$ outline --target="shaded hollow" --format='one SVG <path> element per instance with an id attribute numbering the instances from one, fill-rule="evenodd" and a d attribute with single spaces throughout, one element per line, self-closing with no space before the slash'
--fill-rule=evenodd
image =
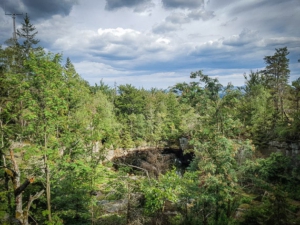
<path id="1" fill-rule="evenodd" d="M 129 166 L 130 171 L 133 173 L 142 172 L 142 170 L 146 170 L 150 176 L 156 177 L 160 174 L 164 174 L 174 166 L 183 171 L 187 167 L 188 167 L 193 157 L 193 154 L 183 154 L 183 151 L 178 149 L 151 149 L 147 150 L 134 150 L 123 156 L 113 158 L 112 161 L 114 163 L 114 167 L 118 170 L 120 166 Z M 135 167 L 142 168 L 140 170 Z M 131 168 L 130 166 L 135 166 Z"/>

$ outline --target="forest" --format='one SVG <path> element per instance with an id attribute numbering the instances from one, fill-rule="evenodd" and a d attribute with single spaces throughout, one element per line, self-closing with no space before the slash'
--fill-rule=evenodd
<path id="1" fill-rule="evenodd" d="M 245 81 L 243 87 L 236 87 L 229 83 L 225 86 L 201 70 L 192 72 L 189 83 L 179 83 L 166 90 L 137 88 L 129 84 L 110 87 L 101 80 L 93 86 L 79 76 L 69 57 L 64 63 L 62 54 L 49 52 L 38 45 L 37 32 L 26 15 L 22 27 L 17 33 L 18 39 L 9 39 L 0 50 L 0 224 L 50 224 L 135 225 L 141 224 L 200 225 L 251 225 L 269 224 L 275 225 L 300 224 L 300 165 L 299 161 L 300 139 L 300 78 L 289 83 L 288 47 L 274 49 L 274 54 L 263 58 L 266 67 L 260 71 L 251 71 L 244 75 Z M 180 173 L 175 162 L 167 165 L 163 157 L 152 154 L 152 164 L 133 164 L 127 161 L 106 159 L 109 151 L 127 152 L 142 148 L 145 153 L 150 149 L 170 149 L 181 151 L 179 141 L 182 137 L 189 141 L 182 154 L 191 156 L 191 160 Z M 275 151 L 268 151 L 272 144 L 282 147 Z M 114 210 L 118 202 L 122 209 Z"/>

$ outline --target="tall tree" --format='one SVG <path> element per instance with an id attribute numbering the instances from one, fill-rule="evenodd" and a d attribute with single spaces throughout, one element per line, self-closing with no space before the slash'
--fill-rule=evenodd
<path id="1" fill-rule="evenodd" d="M 250 71 L 250 75 L 244 74 L 245 81 L 245 85 L 241 88 L 244 90 L 247 97 L 250 97 L 256 94 L 255 89 L 258 85 L 265 85 L 266 83 L 266 78 L 264 74 L 259 71 L 256 72 Z"/>
<path id="2" fill-rule="evenodd" d="M 287 127 L 289 131 L 289 134 L 290 138 L 298 140 L 300 136 L 299 125 L 300 127 L 300 78 L 297 79 L 293 81 L 292 80 L 292 84 L 290 87 L 290 98 L 291 102 L 290 111 L 290 115 L 292 116 L 291 125 L 290 123 Z"/>
<path id="3" fill-rule="evenodd" d="M 266 65 L 264 72 L 266 76 L 268 86 L 272 90 L 272 94 L 274 102 L 274 104 L 277 116 L 280 116 L 282 121 L 285 113 L 284 108 L 284 96 L 286 92 L 286 88 L 288 81 L 290 72 L 289 67 L 289 60 L 287 57 L 289 53 L 287 47 L 283 48 L 275 49 L 276 51 L 274 55 L 272 56 L 267 56 L 264 58 Z"/>
<path id="4" fill-rule="evenodd" d="M 62 74 L 63 68 L 59 63 L 61 59 L 61 55 L 57 54 L 55 55 L 50 53 L 48 54 L 44 53 L 40 57 L 30 52 L 30 56 L 26 62 L 26 65 L 31 72 L 30 77 L 30 89 L 32 96 L 30 109 L 33 118 L 30 125 L 34 128 L 33 133 L 34 142 L 37 144 L 41 151 L 43 156 L 45 172 L 45 181 L 47 202 L 48 220 L 52 221 L 51 212 L 51 160 L 56 160 L 54 159 L 59 153 L 58 146 L 58 129 L 60 131 L 61 121 L 64 117 L 64 114 L 66 110 L 66 101 L 63 96 L 64 84 Z"/>
<path id="5" fill-rule="evenodd" d="M 127 85 L 121 85 L 118 87 L 118 91 L 119 95 L 117 97 L 115 101 L 116 108 L 118 109 L 120 113 L 125 115 L 129 115 L 133 113 L 138 114 L 143 112 L 145 105 L 145 97 L 143 93 L 143 90 L 140 90 L 136 88 L 129 84 L 125 84 Z"/>
<path id="6" fill-rule="evenodd" d="M 27 13 L 26 14 L 24 18 L 24 22 L 22 24 L 22 28 L 17 30 L 17 34 L 19 38 L 25 39 L 23 42 L 22 47 L 26 56 L 28 57 L 29 52 L 32 48 L 33 50 L 33 46 L 39 43 L 39 40 L 35 38 L 38 32 L 33 24 L 30 23 L 30 19 Z"/>
<path id="7" fill-rule="evenodd" d="M 233 202 L 237 189 L 237 179 L 235 155 L 238 143 L 223 136 L 216 133 L 209 133 L 209 134 L 198 131 L 197 137 L 192 141 L 195 147 L 194 151 L 195 157 L 191 166 L 191 173 L 187 173 L 186 177 L 191 176 L 196 178 L 189 188 L 189 192 L 196 192 L 193 194 L 199 193 L 196 199 L 195 210 L 197 210 L 199 215 L 202 215 L 202 220 L 203 224 L 208 224 L 209 217 L 214 220 L 215 220 L 213 224 L 226 224 L 226 220 L 231 216 Z"/>
<path id="8" fill-rule="evenodd" d="M 293 100 L 295 101 L 295 105 L 296 113 L 299 114 L 300 106 L 300 78 L 296 79 L 296 80 L 292 82 L 292 88 L 291 92 L 292 92 L 294 98 Z"/>

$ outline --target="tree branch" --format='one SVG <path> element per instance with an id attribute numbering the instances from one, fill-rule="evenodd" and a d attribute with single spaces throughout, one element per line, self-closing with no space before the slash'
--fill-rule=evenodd
<path id="1" fill-rule="evenodd" d="M 147 176 L 150 183 L 151 183 L 151 182 L 148 171 L 146 169 L 136 166 L 130 165 L 130 164 L 116 163 L 114 161 L 114 164 L 122 166 L 127 166 L 142 170 L 146 173 Z"/>
<path id="2" fill-rule="evenodd" d="M 30 195 L 29 201 L 28 201 L 26 209 L 24 211 L 24 217 L 23 221 L 28 221 L 28 216 L 29 216 L 34 220 L 29 214 L 29 212 L 32 202 L 40 197 L 45 191 L 44 189 L 41 191 L 36 193 L 34 196 Z"/>
<path id="3" fill-rule="evenodd" d="M 27 205 L 27 211 L 29 212 L 32 202 L 40 197 L 45 191 L 44 189 L 41 191 L 36 193 L 33 197 L 31 194 Z"/>
<path id="4" fill-rule="evenodd" d="M 33 183 L 34 179 L 35 178 L 31 178 L 29 179 L 25 179 L 27 180 L 14 191 L 15 197 L 16 197 L 22 193 L 30 183 Z"/>
<path id="5" fill-rule="evenodd" d="M 10 176 L 11 178 L 15 178 L 13 177 L 17 176 L 17 173 L 13 170 L 9 168 L 4 166 L 5 167 L 1 167 L 6 169 L 5 170 L 6 174 Z"/>

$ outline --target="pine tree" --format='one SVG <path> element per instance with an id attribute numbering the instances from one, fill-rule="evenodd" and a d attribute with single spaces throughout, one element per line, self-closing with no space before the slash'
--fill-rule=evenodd
<path id="1" fill-rule="evenodd" d="M 28 56 L 30 50 L 34 48 L 32 47 L 40 42 L 39 41 L 38 39 L 35 39 L 36 34 L 38 33 L 34 25 L 30 23 L 30 19 L 26 12 L 25 18 L 24 16 L 24 21 L 22 24 L 22 28 L 17 30 L 17 34 L 19 38 L 25 39 L 22 46 L 24 50 L 25 55 Z"/>
<path id="2" fill-rule="evenodd" d="M 286 88 L 289 77 L 290 70 L 289 69 L 289 58 L 288 60 L 287 56 L 289 53 L 287 47 L 283 47 L 285 48 L 276 49 L 275 55 L 271 56 L 266 56 L 264 59 L 267 66 L 263 72 L 265 73 L 268 85 L 272 92 L 272 96 L 274 100 L 274 104 L 276 112 L 276 116 L 281 116 L 281 119 L 283 119 L 284 113 L 284 96 L 286 92 Z"/>

